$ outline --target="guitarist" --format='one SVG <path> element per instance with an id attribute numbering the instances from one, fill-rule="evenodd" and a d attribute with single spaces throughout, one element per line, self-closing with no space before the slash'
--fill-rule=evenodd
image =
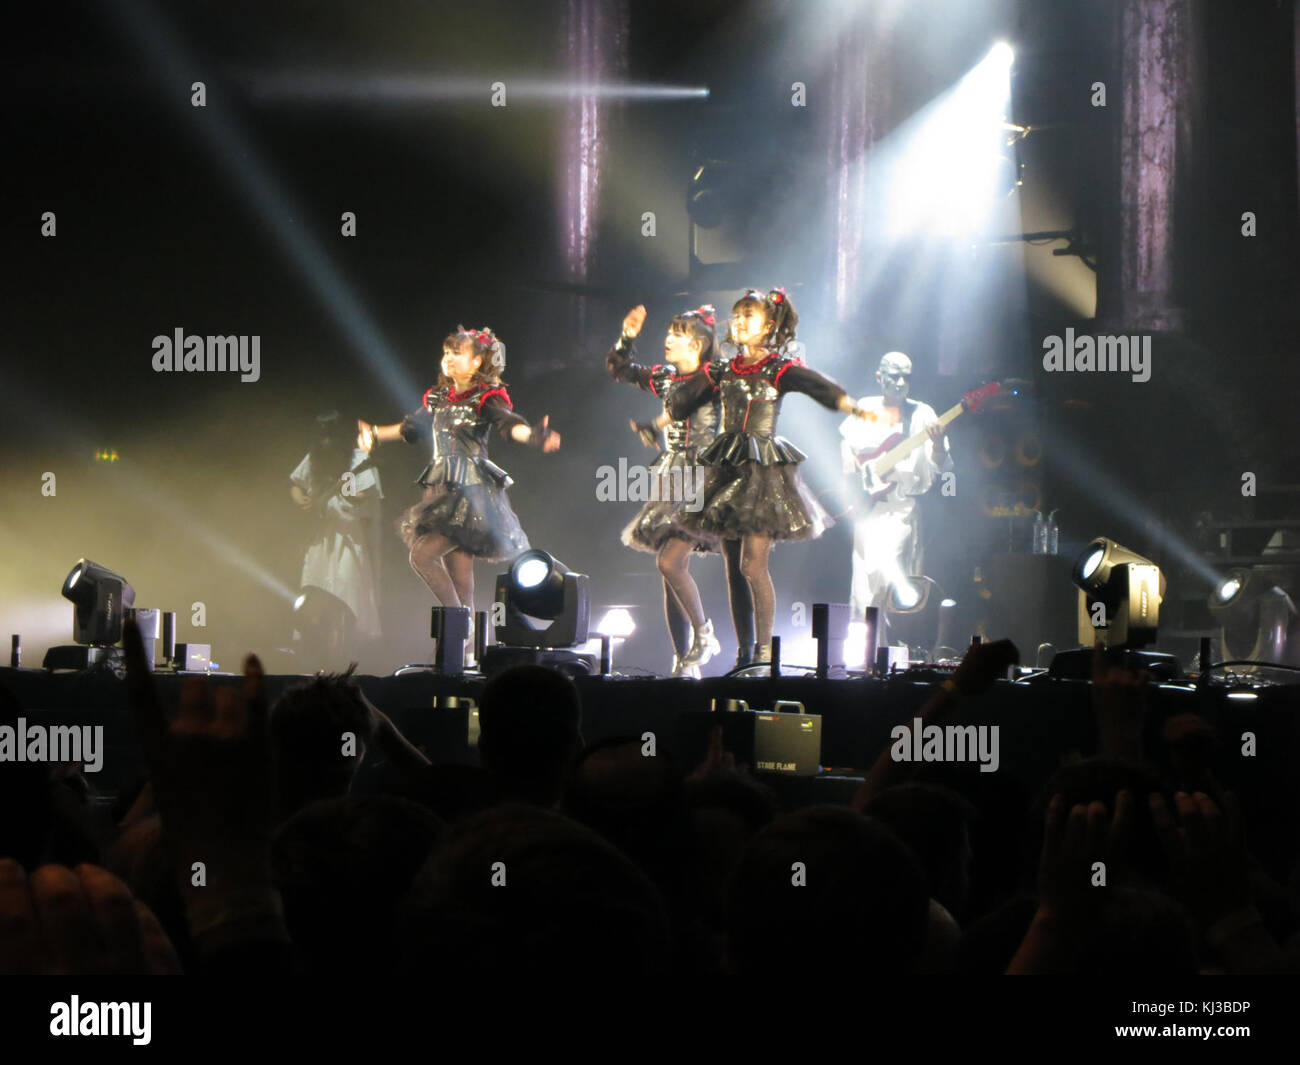
<path id="1" fill-rule="evenodd" d="M 868 605 L 883 609 L 892 585 L 903 577 L 922 573 L 922 555 L 916 498 L 930 489 L 937 474 L 953 468 L 944 427 L 933 408 L 908 396 L 913 363 L 905 353 L 895 351 L 884 354 L 875 375 L 882 394 L 861 398 L 859 406 L 878 415 L 877 421 L 849 417 L 841 427 L 843 468 L 847 503 L 855 525 L 852 564 L 851 603 L 854 619 L 861 620 Z M 892 445 L 922 432 L 928 433 L 929 443 L 916 448 L 887 475 L 886 480 L 892 482 L 887 493 L 873 497 L 864 487 L 863 465 Z"/>
<path id="2" fill-rule="evenodd" d="M 301 575 L 301 587 L 320 587 L 346 604 L 352 614 L 345 624 L 344 642 L 377 640 L 381 635 L 378 610 L 378 564 L 380 509 L 383 496 L 379 475 L 365 452 L 357 447 L 352 426 L 332 411 L 317 417 L 317 437 L 311 449 L 290 476 L 290 495 L 299 509 L 310 515 L 310 532 Z"/>

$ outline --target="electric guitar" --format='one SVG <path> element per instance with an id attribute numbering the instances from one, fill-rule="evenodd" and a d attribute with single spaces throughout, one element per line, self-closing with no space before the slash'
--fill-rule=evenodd
<path id="1" fill-rule="evenodd" d="M 917 448 L 925 445 L 929 438 L 929 427 L 905 438 L 900 430 L 870 451 L 853 450 L 862 479 L 863 488 L 872 504 L 883 499 L 895 487 L 896 481 L 890 477 L 896 467 Z M 938 418 L 938 424 L 946 427 L 964 412 L 978 410 L 985 400 L 1001 391 L 1001 383 L 993 382 L 965 394 L 960 401 Z"/>
<path id="2" fill-rule="evenodd" d="M 314 523 L 324 520 L 328 511 L 328 506 L 333 497 L 341 492 L 349 476 L 354 476 L 365 470 L 372 468 L 376 464 L 373 455 L 367 455 L 363 460 L 339 477 L 331 489 L 317 497 L 312 498 L 311 505 L 306 512 Z"/>

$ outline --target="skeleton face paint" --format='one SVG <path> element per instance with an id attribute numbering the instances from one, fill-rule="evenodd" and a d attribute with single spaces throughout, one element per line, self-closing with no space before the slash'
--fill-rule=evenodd
<path id="1" fill-rule="evenodd" d="M 881 360 L 876 376 L 877 381 L 881 388 L 886 405 L 899 405 L 907 398 L 910 380 L 913 371 L 911 359 L 903 352 L 888 352 Z"/>

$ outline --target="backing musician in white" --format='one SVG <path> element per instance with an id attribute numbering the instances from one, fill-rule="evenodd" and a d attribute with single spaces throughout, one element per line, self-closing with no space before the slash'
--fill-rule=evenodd
<path id="1" fill-rule="evenodd" d="M 953 468 L 944 428 L 932 406 L 908 398 L 912 362 L 902 351 L 884 354 L 875 376 L 883 394 L 860 398 L 859 406 L 878 413 L 878 421 L 849 418 L 841 425 L 843 474 L 854 521 L 851 602 L 854 620 L 861 620 L 868 605 L 883 609 L 892 585 L 904 576 L 921 574 L 923 561 L 916 497 L 928 491 L 939 474 Z M 869 462 L 887 452 L 894 444 L 925 431 L 929 437 L 928 443 L 915 449 L 893 467 L 884 481 L 874 482 L 865 468 Z"/>

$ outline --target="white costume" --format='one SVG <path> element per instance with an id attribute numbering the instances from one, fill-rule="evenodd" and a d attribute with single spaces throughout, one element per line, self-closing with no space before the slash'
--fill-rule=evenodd
<path id="1" fill-rule="evenodd" d="M 940 469 L 933 464 L 928 438 L 895 467 L 888 479 L 897 482 L 890 492 L 872 505 L 856 492 L 857 504 L 852 562 L 851 605 L 855 620 L 863 619 L 866 606 L 884 607 L 891 586 L 902 577 L 922 574 L 922 552 L 914 498 L 930 489 Z M 851 416 L 841 424 L 843 473 L 858 487 L 862 487 L 860 458 L 873 452 L 885 441 L 899 432 L 905 440 L 940 420 L 930 405 L 909 399 L 904 401 L 902 411 L 886 407 L 883 395 L 860 398 L 857 405 L 881 415 L 881 421 L 867 421 Z"/>
<path id="2" fill-rule="evenodd" d="M 355 473 L 354 492 L 346 495 L 342 489 L 329 498 L 313 541 L 307 550 L 302 570 L 301 587 L 317 586 L 343 601 L 352 611 L 356 620 L 355 635 L 364 640 L 375 639 L 381 635 L 378 611 L 378 564 L 381 487 L 378 471 L 370 467 Z M 311 462 L 308 454 L 291 474 L 291 482 L 307 494 L 311 494 Z M 355 469 L 368 455 L 357 448 L 352 453 L 351 467 Z"/>

